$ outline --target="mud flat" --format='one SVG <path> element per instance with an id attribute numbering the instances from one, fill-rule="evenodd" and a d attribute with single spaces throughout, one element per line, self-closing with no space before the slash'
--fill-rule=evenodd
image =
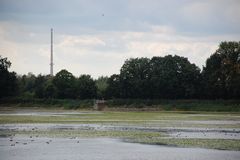
<path id="1" fill-rule="evenodd" d="M 4 110 L 2 113 L 0 110 L 0 137 L 4 138 L 9 137 L 13 137 L 12 138 L 25 136 L 29 138 L 34 137 L 38 138 L 43 137 L 63 139 L 76 138 L 107 138 L 120 139 L 125 142 L 132 142 L 142 144 L 156 144 L 162 147 L 170 146 L 191 148 L 195 147 L 209 149 L 214 149 L 234 151 L 240 151 L 240 120 L 239 113 L 206 113 L 198 112 L 194 113 L 174 112 L 106 112 L 84 111 L 62 110 L 25 110 L 21 111 L 17 110 Z M 30 138 L 31 142 L 36 141 Z M 13 146 L 18 146 L 15 144 L 10 144 Z"/>
<path id="2" fill-rule="evenodd" d="M 66 159 L 77 160 L 81 159 L 88 160 L 121 160 L 125 159 L 138 160 L 172 160 L 176 159 L 181 160 L 212 160 L 214 159 L 223 160 L 227 159 L 232 160 L 240 160 L 240 151 L 211 150 L 213 149 L 187 148 L 180 148 L 164 146 L 152 145 L 146 145 L 134 143 L 127 143 L 117 139 L 101 138 L 60 138 L 32 137 L 32 138 L 21 136 L 11 137 L 11 139 L 8 137 L 0 137 L 0 159 L 9 160 L 50 160 L 62 160 Z"/>
<path id="3" fill-rule="evenodd" d="M 60 132 L 66 130 L 79 131 L 83 130 L 86 131 L 124 131 L 133 132 L 137 131 L 148 132 L 154 132 L 163 133 L 171 137 L 178 138 L 191 138 L 212 139 L 240 139 L 240 129 L 218 128 L 194 128 L 172 127 L 161 127 L 163 128 L 155 127 L 142 127 L 129 125 L 129 126 L 114 125 L 100 124 L 54 124 L 49 123 L 45 124 L 1 124 L 0 127 L 0 133 L 2 131 L 11 133 L 11 131 L 19 132 L 21 133 L 22 131 L 26 132 L 33 131 L 58 131 Z"/>

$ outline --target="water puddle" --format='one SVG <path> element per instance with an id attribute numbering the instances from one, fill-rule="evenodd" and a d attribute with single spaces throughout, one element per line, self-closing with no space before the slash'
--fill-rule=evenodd
<path id="1" fill-rule="evenodd" d="M 191 148 L 179 148 L 164 146 L 150 145 L 146 145 L 134 143 L 128 143 L 115 139 L 102 138 L 82 139 L 59 138 L 29 137 L 14 137 L 6 138 L 0 137 L 0 159 L 15 160 L 50 160 L 62 160 L 66 159 L 77 160 L 81 159 L 88 160 L 124 160 L 128 159 L 135 160 L 179 160 L 212 160 L 214 159 L 223 160 L 227 159 L 232 160 L 240 160 L 240 152 L 238 151 L 213 150 L 209 149 Z"/>

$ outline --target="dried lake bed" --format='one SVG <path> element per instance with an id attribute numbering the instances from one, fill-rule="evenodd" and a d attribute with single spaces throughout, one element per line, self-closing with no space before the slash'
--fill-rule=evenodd
<path id="1" fill-rule="evenodd" d="M 10 110 L 9 109 L 0 111 L 0 159 L 102 159 L 195 159 L 240 159 L 240 113 L 218 113 L 188 112 L 105 112 L 87 111 L 43 110 L 34 109 Z"/>

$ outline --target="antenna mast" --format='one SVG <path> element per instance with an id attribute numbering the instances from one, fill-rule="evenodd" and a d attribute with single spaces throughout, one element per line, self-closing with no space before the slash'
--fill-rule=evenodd
<path id="1" fill-rule="evenodd" d="M 50 64 L 50 76 L 53 76 L 53 30 L 51 27 L 51 51 Z"/>

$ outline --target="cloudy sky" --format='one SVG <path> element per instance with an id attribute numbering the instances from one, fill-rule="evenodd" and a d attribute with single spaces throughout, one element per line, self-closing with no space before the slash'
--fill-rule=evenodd
<path id="1" fill-rule="evenodd" d="M 54 28 L 54 71 L 55 73 L 65 68 L 76 76 L 83 74 L 89 74 L 96 78 L 102 75 L 110 75 L 119 72 L 122 65 L 127 58 L 141 57 L 164 56 L 169 54 L 174 55 L 178 55 L 186 57 L 201 68 L 205 63 L 206 58 L 210 56 L 217 48 L 221 41 L 240 41 L 240 0 L 128 0 L 20 0 L 0 0 L 0 55 L 7 57 L 12 63 L 11 70 L 21 74 L 26 74 L 29 72 L 36 74 L 49 74 L 50 44 L 50 27 Z"/>

